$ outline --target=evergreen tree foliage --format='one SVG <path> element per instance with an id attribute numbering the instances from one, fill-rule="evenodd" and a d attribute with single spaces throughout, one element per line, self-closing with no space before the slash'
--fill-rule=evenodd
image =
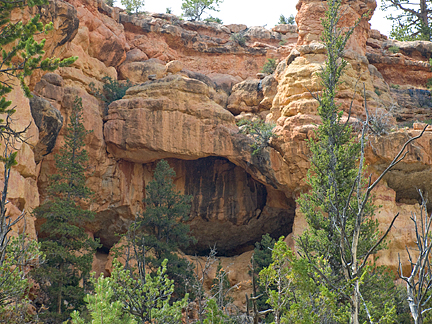
<path id="1" fill-rule="evenodd" d="M 14 77 L 18 80 L 27 97 L 31 97 L 30 90 L 25 82 L 25 78 L 33 73 L 34 70 L 39 69 L 46 71 L 53 71 L 59 67 L 67 66 L 75 61 L 78 57 L 72 57 L 67 59 L 61 60 L 57 58 L 49 58 L 43 59 L 45 39 L 38 42 L 34 41 L 34 36 L 40 33 L 46 33 L 53 28 L 51 23 L 45 25 L 39 21 L 39 15 L 32 17 L 26 24 L 21 21 L 14 23 L 10 23 L 11 14 L 12 10 L 19 8 L 24 9 L 27 7 L 39 6 L 48 4 L 48 0 L 20 0 L 14 1 L 2 0 L 0 3 L 0 47 L 2 54 L 0 61 L 0 76 L 2 76 L 0 83 L 0 113 L 5 113 L 12 114 L 15 108 L 9 108 L 12 102 L 5 99 L 5 95 L 11 92 L 14 86 Z M 1 132 L 12 131 L 4 120 L 0 120 L 0 128 Z"/>
<path id="2" fill-rule="evenodd" d="M 125 7 L 128 14 L 137 14 L 141 12 L 141 10 L 144 6 L 144 0 L 121 0 L 121 4 Z"/>
<path id="3" fill-rule="evenodd" d="M 16 239 L 11 236 L 12 227 L 25 217 L 24 213 L 14 220 L 6 216 L 7 209 L 6 205 L 8 201 L 7 197 L 11 167 L 17 164 L 16 159 L 17 153 L 14 148 L 14 143 L 25 141 L 24 135 L 28 129 L 18 130 L 13 125 L 12 115 L 15 111 L 15 107 L 11 107 L 12 102 L 6 99 L 6 95 L 11 92 L 18 81 L 26 96 L 31 97 L 30 91 L 24 80 L 37 69 L 52 71 L 59 67 L 70 65 L 78 58 L 74 57 L 62 61 L 55 58 L 47 58 L 43 60 L 45 39 L 37 43 L 34 39 L 35 34 L 46 33 L 52 28 L 52 23 L 45 25 L 39 22 L 39 15 L 32 17 L 25 23 L 21 21 L 10 23 L 11 14 L 14 9 L 27 9 L 27 7 L 39 6 L 49 3 L 45 0 L 20 0 L 14 1 L 2 0 L 0 4 L 0 48 L 2 55 L 0 62 L 0 114 L 4 114 L 0 120 L 0 136 L 3 146 L 3 153 L 0 160 L 3 164 L 4 171 L 3 186 L 0 202 L 0 307 L 1 319 L 5 321 L 5 314 L 10 314 L 11 306 L 14 320 L 9 318 L 9 322 L 24 320 L 21 314 L 21 309 L 26 308 L 27 301 L 24 293 L 28 288 L 27 273 L 24 269 L 30 264 L 37 265 L 40 256 L 39 245 L 35 242 L 29 242 L 23 234 Z"/>
<path id="4" fill-rule="evenodd" d="M 168 278 L 166 273 L 168 260 L 164 259 L 157 271 L 152 274 L 148 273 L 146 274 L 138 271 L 134 272 L 124 268 L 116 259 L 113 264 L 113 270 L 110 281 L 115 296 L 111 301 L 121 301 L 123 304 L 123 309 L 131 314 L 138 322 L 143 323 L 175 324 L 181 323 L 182 315 L 182 308 L 186 308 L 188 297 L 187 293 L 181 300 L 173 302 L 172 297 L 174 289 L 174 282 Z"/>
<path id="5" fill-rule="evenodd" d="M 253 149 L 252 154 L 254 156 L 260 154 L 262 150 L 269 146 L 271 138 L 276 138 L 279 136 L 272 132 L 276 125 L 273 123 L 267 123 L 263 120 L 260 119 L 252 120 L 242 118 L 236 123 L 239 128 L 239 133 L 247 135 L 253 140 L 251 145 L 249 146 Z"/>
<path id="6" fill-rule="evenodd" d="M 312 189 L 298 200 L 301 212 L 305 214 L 308 221 L 309 228 L 300 239 L 300 247 L 306 251 L 318 251 L 319 257 L 328 254 L 329 262 L 335 276 L 342 276 L 341 257 L 349 258 L 349 255 L 341 255 L 339 246 L 340 242 L 340 213 L 345 210 L 344 218 L 348 222 L 354 222 L 358 208 L 356 199 L 352 189 L 357 180 L 360 144 L 352 134 L 352 127 L 346 122 L 341 121 L 343 112 L 339 110 L 335 100 L 340 78 L 347 64 L 343 57 L 343 52 L 347 41 L 353 30 L 344 35 L 335 28 L 336 20 L 342 2 L 338 0 L 330 0 L 326 18 L 322 20 L 324 30 L 321 38 L 327 48 L 327 59 L 320 77 L 323 88 L 321 96 L 317 98 L 319 102 L 318 113 L 322 122 L 316 133 L 316 139 L 307 141 L 311 152 L 311 166 L 307 176 L 307 182 Z M 364 244 L 362 251 L 366 252 L 378 234 L 378 223 L 371 219 L 373 208 L 369 202 L 365 207 L 362 228 L 362 236 L 360 241 Z"/>
<path id="7" fill-rule="evenodd" d="M 47 260 L 42 266 L 35 271 L 35 276 L 40 284 L 48 299 L 49 312 L 45 315 L 47 322 L 59 323 L 68 318 L 72 310 L 82 306 L 87 284 L 87 278 L 90 271 L 94 252 L 100 244 L 89 238 L 83 226 L 94 218 L 94 213 L 81 207 L 81 203 L 91 199 L 92 193 L 85 183 L 86 164 L 88 159 L 87 153 L 84 149 L 84 138 L 88 133 L 82 123 L 82 100 L 77 97 L 72 108 L 66 133 L 64 145 L 60 148 L 60 154 L 55 155 L 55 162 L 57 173 L 51 177 L 48 189 L 48 199 L 33 211 L 37 218 L 45 221 L 42 225 L 40 239 L 42 252 L 46 254 Z"/>
<path id="8" fill-rule="evenodd" d="M 289 17 L 285 17 L 282 13 L 279 18 L 278 24 L 289 24 L 294 25 L 295 23 L 295 19 L 294 15 L 290 15 Z"/>
<path id="9" fill-rule="evenodd" d="M 31 286 L 28 276 L 29 267 L 37 266 L 43 259 L 40 249 L 40 244 L 34 240 L 30 240 L 25 234 L 10 237 L 7 247 L 6 256 L 0 267 L 0 323 L 30 323 L 33 317 L 28 311 L 30 303 L 27 293 Z"/>
<path id="10" fill-rule="evenodd" d="M 219 12 L 219 6 L 224 0 L 182 0 L 182 4 L 181 8 L 183 11 L 183 15 L 187 18 L 192 21 L 202 21 L 201 15 L 202 16 L 206 10 L 214 11 Z"/>
<path id="11" fill-rule="evenodd" d="M 122 300 L 115 300 L 115 293 L 113 286 L 115 285 L 113 280 L 117 278 L 115 275 L 113 278 L 108 277 L 106 278 L 102 275 L 97 279 L 93 276 L 90 280 L 95 287 L 94 294 L 87 294 L 84 299 L 88 310 L 92 319 L 92 324 L 102 324 L 106 323 L 113 324 L 134 324 L 138 323 L 129 312 L 124 311 Z M 72 318 L 72 324 L 86 324 L 85 319 L 81 317 L 79 311 L 75 311 L 71 314 Z"/>
<path id="12" fill-rule="evenodd" d="M 108 114 L 108 106 L 113 102 L 117 100 L 121 99 L 125 96 L 126 92 L 133 84 L 128 80 L 125 82 L 120 82 L 108 76 L 106 76 L 101 79 L 105 82 L 102 89 L 97 89 L 92 81 L 89 85 L 92 94 L 98 99 L 104 102 L 105 106 L 105 114 Z"/>
<path id="13" fill-rule="evenodd" d="M 268 58 L 265 63 L 261 71 L 263 73 L 270 74 L 268 75 L 273 74 L 276 69 L 277 65 L 276 59 Z"/>
<path id="14" fill-rule="evenodd" d="M 317 285 L 317 292 L 335 295 L 337 309 L 349 309 L 350 323 L 358 324 L 360 320 L 376 320 L 387 321 L 389 313 L 394 315 L 394 302 L 390 297 L 385 305 L 380 305 L 381 311 L 372 315 L 363 299 L 362 292 L 366 294 L 366 289 L 372 289 L 367 293 L 372 295 L 378 284 L 372 282 L 382 280 L 381 275 L 371 276 L 367 260 L 371 254 L 384 247 L 383 240 L 388 231 L 382 235 L 378 229 L 378 222 L 373 219 L 374 207 L 370 200 L 372 190 L 380 180 L 368 184 L 363 180 L 364 146 L 367 121 L 365 122 L 360 141 L 353 135 L 351 126 L 342 120 L 342 112 L 336 102 L 336 95 L 341 76 L 347 64 L 344 58 L 344 49 L 355 27 L 343 30 L 336 26 L 341 17 L 341 0 L 327 0 L 328 9 L 322 22 L 323 26 L 322 40 L 327 50 L 327 59 L 320 75 L 323 91 L 314 97 L 319 101 L 318 113 L 322 122 L 315 134 L 317 138 L 308 142 L 311 153 L 311 167 L 307 177 L 307 183 L 312 189 L 298 200 L 301 212 L 306 216 L 308 228 L 297 240 L 300 255 L 308 261 L 310 268 L 305 268 L 309 275 Z"/>
<path id="15" fill-rule="evenodd" d="M 170 279 L 175 280 L 175 298 L 184 295 L 185 280 L 191 276 L 188 263 L 176 253 L 196 240 L 189 233 L 189 226 L 181 222 L 188 219 L 192 196 L 183 195 L 175 190 L 173 179 L 175 175 L 174 171 L 164 159 L 157 163 L 153 178 L 146 187 L 145 210 L 142 214 L 137 216 L 136 220 L 131 226 L 126 236 L 128 244 L 126 254 L 126 268 L 131 268 L 130 265 L 136 263 L 139 272 L 143 278 L 147 267 L 154 273 L 162 266 L 162 260 L 167 259 L 168 263 L 166 272 Z M 128 262 L 131 258 L 134 262 Z"/>
<path id="16" fill-rule="evenodd" d="M 274 246 L 276 242 L 269 234 L 264 234 L 260 242 L 256 242 L 255 245 L 254 254 L 252 260 L 253 263 L 252 268 L 252 276 L 254 276 L 253 281 L 254 296 L 261 296 L 256 302 L 258 311 L 264 311 L 268 309 L 266 302 L 268 299 L 267 289 L 275 289 L 271 286 L 267 287 L 263 284 L 259 284 L 259 274 L 263 269 L 268 267 L 272 262 L 272 253 Z M 265 323 L 271 322 L 275 319 L 272 313 L 270 313 L 265 316 Z"/>
<path id="17" fill-rule="evenodd" d="M 432 35 L 431 31 L 432 25 L 431 21 L 432 13 L 432 4 L 430 0 L 420 0 L 415 3 L 409 0 L 383 0 L 381 3 L 381 9 L 384 11 L 391 9 L 397 11 L 397 15 L 390 14 L 387 18 L 393 22 L 392 29 L 390 36 L 395 39 L 402 41 L 408 41 L 419 40 L 432 41 Z"/>

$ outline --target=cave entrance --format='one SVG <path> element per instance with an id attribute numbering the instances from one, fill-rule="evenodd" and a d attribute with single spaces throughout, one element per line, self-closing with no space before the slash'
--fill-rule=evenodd
<path id="1" fill-rule="evenodd" d="M 185 252 L 189 254 L 206 255 L 212 247 L 216 246 L 219 256 L 234 256 L 253 249 L 255 242 L 260 241 L 263 235 L 267 233 L 272 237 L 276 239 L 282 235 L 286 236 L 291 233 L 295 212 L 295 201 L 286 197 L 283 192 L 262 184 L 254 179 L 242 168 L 221 157 L 208 157 L 195 160 L 169 160 L 177 175 L 176 184 L 179 189 L 184 187 L 184 193 L 193 196 L 190 217 L 188 221 L 193 236 L 197 239 L 197 243 L 189 247 Z"/>

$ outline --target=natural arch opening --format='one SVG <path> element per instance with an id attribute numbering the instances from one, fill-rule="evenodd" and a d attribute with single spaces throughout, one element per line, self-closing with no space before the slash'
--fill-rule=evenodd
<path id="1" fill-rule="evenodd" d="M 276 190 L 270 186 L 266 186 L 255 180 L 244 169 L 221 157 L 209 157 L 189 161 L 181 160 L 169 160 L 177 175 L 176 184 L 178 188 L 184 188 L 184 193 L 193 196 L 190 217 L 188 221 L 193 236 L 197 239 L 197 243 L 189 247 L 185 252 L 189 254 L 206 255 L 211 247 L 216 246 L 219 256 L 234 256 L 253 249 L 255 242 L 260 241 L 263 235 L 269 233 L 274 239 L 291 233 L 295 212 L 295 200 L 286 197 L 282 191 Z"/>

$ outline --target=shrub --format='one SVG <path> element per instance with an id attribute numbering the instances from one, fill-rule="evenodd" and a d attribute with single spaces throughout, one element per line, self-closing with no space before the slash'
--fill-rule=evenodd
<path id="1" fill-rule="evenodd" d="M 382 93 L 379 89 L 375 89 L 374 91 L 379 97 Z"/>
<path id="2" fill-rule="evenodd" d="M 432 88 L 432 78 L 431 78 L 427 80 L 426 86 L 429 90 L 430 89 Z"/>
<path id="3" fill-rule="evenodd" d="M 261 71 L 263 73 L 269 74 L 273 74 L 277 66 L 276 59 L 274 59 L 268 58 L 263 67 Z"/>
<path id="4" fill-rule="evenodd" d="M 192 21 L 202 21 L 201 17 L 207 10 L 214 11 L 219 11 L 219 6 L 224 0 L 182 0 L 181 8 L 183 11 L 183 16 L 187 18 Z"/>
<path id="5" fill-rule="evenodd" d="M 166 10 L 166 14 L 172 14 L 172 8 L 171 7 L 167 7 Z"/>
<path id="6" fill-rule="evenodd" d="M 272 137 L 276 139 L 277 135 L 273 133 L 273 130 L 276 125 L 273 123 L 267 123 L 262 119 L 251 121 L 246 119 L 242 119 L 237 122 L 237 124 L 240 128 L 239 132 L 243 134 L 249 135 L 253 138 L 254 142 L 250 145 L 253 150 L 252 155 L 257 155 L 262 150 L 269 145 L 270 140 Z"/>
<path id="7" fill-rule="evenodd" d="M 388 48 L 388 52 L 389 51 L 394 54 L 399 53 L 400 48 L 397 46 L 392 46 Z"/>
<path id="8" fill-rule="evenodd" d="M 369 119 L 369 128 L 372 133 L 379 136 L 388 134 L 392 129 L 393 127 L 391 109 L 388 111 L 384 109 L 376 109 L 375 112 L 370 114 Z"/>
<path id="9" fill-rule="evenodd" d="M 230 40 L 237 43 L 237 44 L 241 46 L 245 46 L 246 44 L 246 40 L 244 36 L 239 33 L 234 33 L 230 35 Z"/>
<path id="10" fill-rule="evenodd" d="M 289 24 L 294 25 L 295 23 L 295 19 L 294 15 L 290 15 L 288 18 L 281 14 L 279 18 L 278 24 Z"/>
<path id="11" fill-rule="evenodd" d="M 203 20 L 206 22 L 212 22 L 220 24 L 223 24 L 223 22 L 220 18 L 209 16 L 211 17 L 209 17 Z"/>
<path id="12" fill-rule="evenodd" d="M 124 97 L 126 93 L 127 89 L 129 89 L 133 84 L 128 80 L 126 83 L 120 82 L 108 76 L 106 76 L 102 79 L 105 83 L 103 86 L 102 90 L 96 89 L 94 83 L 90 83 L 91 93 L 93 95 L 98 99 L 105 103 L 105 112 L 104 110 L 105 116 L 108 112 L 108 107 L 111 103 Z"/>
<path id="13" fill-rule="evenodd" d="M 114 5 L 114 0 L 105 0 L 105 3 L 109 6 L 113 7 Z"/>
<path id="14" fill-rule="evenodd" d="M 401 86 L 396 84 L 392 84 L 389 86 L 393 89 L 399 89 L 400 87 Z"/>
<path id="15" fill-rule="evenodd" d="M 121 0 L 121 4 L 126 8 L 126 12 L 129 14 L 131 14 L 135 13 L 135 14 L 139 13 L 141 8 L 144 7 L 144 0 Z"/>

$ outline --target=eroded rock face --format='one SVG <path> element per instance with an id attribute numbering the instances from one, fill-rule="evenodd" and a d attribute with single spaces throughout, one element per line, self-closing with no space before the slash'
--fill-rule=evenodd
<path id="1" fill-rule="evenodd" d="M 48 100 L 39 97 L 34 95 L 30 100 L 30 105 L 32 116 L 39 131 L 39 140 L 34 149 L 35 153 L 35 161 L 36 163 L 40 162 L 43 156 L 51 153 L 55 145 L 57 137 L 63 124 L 63 118 L 60 112 L 50 104 Z"/>
<path id="2" fill-rule="evenodd" d="M 370 63 L 374 65 L 383 76 L 387 83 L 392 85 L 425 88 L 428 79 L 432 77 L 432 73 L 428 61 L 432 54 L 432 47 L 431 42 L 420 41 L 402 42 L 388 39 L 375 30 L 367 41 L 367 57 Z M 393 47 L 396 53 L 391 52 L 388 48 Z"/>
<path id="3" fill-rule="evenodd" d="M 317 104 L 308 91 L 321 91 L 317 75 L 325 60 L 325 47 L 318 42 L 321 29 L 319 22 L 325 8 L 325 1 L 301 0 L 298 4 L 297 26 L 278 26 L 272 31 L 257 27 L 184 22 L 172 15 L 156 14 L 130 16 L 99 1 L 52 2 L 45 10 L 43 18 L 54 21 L 55 30 L 47 38 L 47 52 L 63 57 L 78 55 L 79 59 L 72 65 L 44 75 L 38 70 L 29 82 L 37 96 L 31 110 L 28 102 L 17 89 L 10 96 L 20 108 L 17 113 L 18 126 L 22 128 L 33 122 L 28 130 L 29 144 L 19 144 L 18 165 L 12 169 L 9 212 L 16 217 L 23 209 L 30 210 L 45 199 L 48 176 L 55 172 L 54 157 L 63 143 L 64 127 L 59 130 L 61 118 L 66 125 L 75 96 L 82 98 L 85 128 L 93 131 L 86 139 L 86 148 L 90 156 L 88 185 L 97 195 L 87 207 L 97 212 L 96 221 L 85 225 L 92 237 L 99 238 L 104 246 L 95 259 L 94 268 L 103 271 L 109 249 L 118 242 L 117 233 L 124 233 L 137 213 L 142 211 L 146 185 L 151 180 L 156 162 L 165 157 L 177 173 L 175 183 L 179 190 L 194 197 L 189 225 L 199 242 L 185 252 L 202 253 L 215 244 L 222 255 L 239 256 L 223 259 L 224 265 L 234 261 L 232 283 L 244 280 L 251 247 L 266 232 L 275 236 L 288 235 L 287 242 L 294 247 L 292 236 L 300 234 L 306 225 L 294 202 L 301 192 L 308 190 L 304 181 L 309 165 L 309 152 L 305 139 L 312 139 L 319 120 L 316 113 Z M 390 110 L 399 119 L 430 118 L 429 92 L 419 88 L 432 74 L 426 62 L 431 53 L 430 43 L 396 43 L 369 29 L 367 18 L 356 29 L 345 54 L 348 64 L 337 98 L 345 111 L 354 95 L 353 115 L 362 118 L 364 97 L 353 90 L 357 80 L 365 85 L 369 108 Z M 431 192 L 430 134 L 428 132 L 411 150 L 405 161 L 389 173 L 376 195 L 376 203 L 383 206 L 378 217 L 384 229 L 395 212 L 401 210 L 401 217 L 393 234 L 389 252 L 384 252 L 378 262 L 395 266 L 395 251 L 403 251 L 405 242 L 413 238 L 407 216 L 418 207 L 416 188 Z M 279 136 L 257 156 L 251 156 L 251 138 L 239 133 L 234 118 L 247 115 L 251 118 L 261 117 L 277 124 L 275 131 Z M 371 172 L 377 174 L 394 156 L 397 147 L 418 130 L 402 130 L 372 140 L 366 156 Z M 92 82 L 97 90 L 102 88 L 104 77 L 135 82 L 124 98 L 111 104 L 105 117 L 103 104 L 92 95 Z M 344 1 L 341 26 L 349 26 L 364 13 L 376 6 L 375 0 Z M 275 73 L 260 80 L 255 78 L 267 58 L 274 58 L 280 61 Z M 245 47 L 229 39 L 235 33 L 245 36 Z M 390 54 L 387 47 L 397 44 L 401 53 Z M 249 288 L 246 284 L 236 298 L 241 299 Z M 410 83 L 409 87 L 389 88 L 402 82 Z M 22 13 L 14 13 L 14 21 L 22 20 Z M 34 225 L 28 230 L 36 236 Z"/>
<path id="4" fill-rule="evenodd" d="M 237 255 L 246 250 L 253 249 L 254 243 L 261 240 L 262 235 L 268 233 L 273 237 L 290 234 L 294 215 L 295 203 L 284 196 L 283 192 L 269 188 L 253 179 L 244 169 L 222 158 L 216 157 L 210 157 L 191 161 L 181 161 L 177 175 L 185 178 L 184 187 L 184 193 L 192 196 L 193 198 L 189 223 L 193 235 L 198 239 L 198 243 L 190 248 L 190 252 L 207 253 L 210 247 L 216 246 L 220 255 Z"/>
<path id="5" fill-rule="evenodd" d="M 233 146 L 228 137 L 220 136 L 235 131 L 234 118 L 230 113 L 209 99 L 209 87 L 200 81 L 179 76 L 169 76 L 160 80 L 146 83 L 130 88 L 124 98 L 110 105 L 104 132 L 109 152 L 118 158 L 143 163 L 170 157 L 184 159 L 194 159 L 215 154 L 226 156 Z M 215 141 L 216 137 L 222 141 Z"/>

